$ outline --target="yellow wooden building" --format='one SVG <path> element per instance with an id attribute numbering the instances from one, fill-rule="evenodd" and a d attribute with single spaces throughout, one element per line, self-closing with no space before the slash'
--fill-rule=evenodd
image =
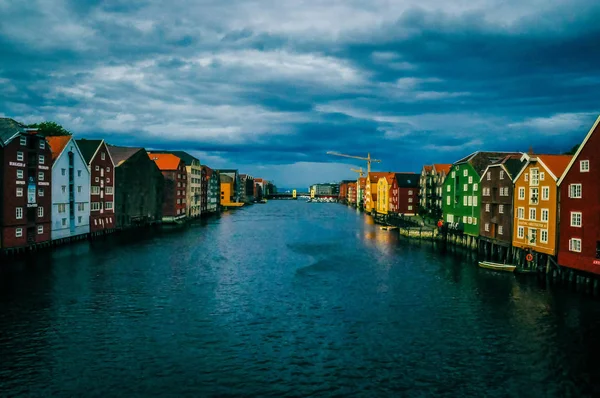
<path id="1" fill-rule="evenodd" d="M 378 182 L 381 177 L 386 177 L 384 176 L 390 173 L 380 172 L 372 172 L 367 174 L 367 180 L 365 186 L 365 190 L 364 209 L 367 213 L 371 213 L 373 210 L 377 211 L 377 196 Z"/>
<path id="2" fill-rule="evenodd" d="M 557 183 L 571 160 L 571 155 L 544 155 L 524 154 L 522 159 L 527 161 L 526 165 L 515 178 L 514 201 L 513 246 L 527 250 L 555 256 L 557 248 L 558 196 Z"/>
<path id="3" fill-rule="evenodd" d="M 394 173 L 384 173 L 385 175 L 379 178 L 377 184 L 376 213 L 387 215 L 390 209 L 390 191 L 393 184 L 394 177 L 395 177 Z"/>

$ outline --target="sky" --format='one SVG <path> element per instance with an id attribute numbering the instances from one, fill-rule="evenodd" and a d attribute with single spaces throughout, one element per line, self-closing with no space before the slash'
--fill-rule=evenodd
<path id="1" fill-rule="evenodd" d="M 373 170 L 418 172 L 424 163 L 451 163 L 477 150 L 529 151 L 552 154 L 566 151 L 582 140 L 599 113 L 600 69 L 600 2 L 593 0 L 454 0 L 393 1 L 389 0 L 163 0 L 0 0 L 0 114 L 27 123 L 54 120 L 81 138 L 105 138 L 110 144 L 189 151 L 212 168 L 236 168 L 245 173 L 273 180 L 278 186 L 301 187 L 312 183 L 356 178 L 350 167 L 365 166 L 361 161 L 327 156 L 327 150 L 382 159 Z"/>

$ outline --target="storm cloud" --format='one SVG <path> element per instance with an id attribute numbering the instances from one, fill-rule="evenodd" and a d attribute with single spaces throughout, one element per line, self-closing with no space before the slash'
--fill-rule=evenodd
<path id="1" fill-rule="evenodd" d="M 379 170 L 418 171 L 423 163 L 454 161 L 476 150 L 529 150 L 540 152 L 563 152 L 581 140 L 597 116 L 600 81 L 600 6 L 593 0 L 447 1 L 328 0 L 282 1 L 271 0 L 135 1 L 0 0 L 0 114 L 26 122 L 54 120 L 81 137 L 103 137 L 113 144 L 187 150 L 199 156 L 202 162 L 214 167 L 232 167 L 273 180 L 280 186 L 303 186 L 312 182 L 355 177 L 348 167 L 362 164 L 325 155 L 329 150 L 362 155 L 369 153 L 382 160 Z"/>

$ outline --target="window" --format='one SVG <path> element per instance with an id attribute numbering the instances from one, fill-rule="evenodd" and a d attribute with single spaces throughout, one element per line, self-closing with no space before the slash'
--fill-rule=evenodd
<path id="1" fill-rule="evenodd" d="M 532 169 L 531 170 L 531 180 L 530 185 L 537 186 L 539 183 L 539 170 L 536 168 Z"/>
<path id="2" fill-rule="evenodd" d="M 78 193 L 81 193 L 82 191 L 82 186 L 78 186 L 77 189 Z"/>
<path id="3" fill-rule="evenodd" d="M 408 193 L 408 195 L 413 195 L 413 191 L 411 190 L 409 190 Z"/>
<path id="4" fill-rule="evenodd" d="M 470 176 L 468 178 L 468 183 L 471 184 L 473 183 L 473 178 L 474 177 Z"/>
<path id="5" fill-rule="evenodd" d="M 473 190 L 474 192 L 478 191 L 478 185 L 476 182 L 473 186 Z"/>
<path id="6" fill-rule="evenodd" d="M 109 187 L 111 186 L 105 188 L 105 193 L 108 194 L 113 194 L 113 187 Z"/>
<path id="7" fill-rule="evenodd" d="M 569 197 L 572 198 L 582 198 L 582 184 L 570 184 L 569 187 Z"/>
<path id="8" fill-rule="evenodd" d="M 19 197 L 23 197 L 23 188 L 19 187 L 17 188 L 16 189 L 16 196 Z"/>
<path id="9" fill-rule="evenodd" d="M 99 167 L 97 164 L 95 167 L 95 171 L 99 171 Z"/>
<path id="10" fill-rule="evenodd" d="M 529 211 L 529 219 L 532 220 L 536 220 L 536 208 L 530 208 Z"/>
<path id="11" fill-rule="evenodd" d="M 99 195 L 100 191 L 100 187 L 98 186 L 91 186 L 91 194 L 94 195 Z"/>
<path id="12" fill-rule="evenodd" d="M 491 180 L 491 172 L 488 171 L 486 175 L 487 180 Z"/>
<path id="13" fill-rule="evenodd" d="M 541 230 L 540 233 L 540 242 L 543 243 L 548 243 L 548 230 Z"/>
<path id="14" fill-rule="evenodd" d="M 40 181 L 44 181 L 44 174 L 43 172 L 39 172 L 38 175 L 38 180 Z"/>
<path id="15" fill-rule="evenodd" d="M 106 181 L 107 184 L 110 183 L 110 177 L 109 179 L 107 176 Z"/>
<path id="16" fill-rule="evenodd" d="M 571 221 L 570 223 L 571 227 L 581 227 L 582 225 L 582 213 L 580 212 L 571 212 Z"/>
<path id="17" fill-rule="evenodd" d="M 529 239 L 529 243 L 533 244 L 534 246 L 537 242 L 537 229 L 531 229 L 530 227 L 529 232 L 530 232 Z"/>
<path id="18" fill-rule="evenodd" d="M 455 176 L 455 171 L 452 171 L 451 175 L 451 179 L 452 177 L 454 180 Z"/>
<path id="19" fill-rule="evenodd" d="M 23 229 L 21 228 L 16 228 L 15 233 L 15 237 L 22 237 L 23 233 Z"/>
<path id="20" fill-rule="evenodd" d="M 43 234 L 43 225 L 41 225 L 37 227 L 37 231 L 38 235 Z"/>
<path id="21" fill-rule="evenodd" d="M 100 203 L 98 202 L 91 202 L 91 209 L 92 211 L 96 211 L 100 210 Z"/>
<path id="22" fill-rule="evenodd" d="M 468 205 L 468 201 L 467 196 L 464 196 L 463 199 L 463 206 L 467 206 Z"/>
<path id="23" fill-rule="evenodd" d="M 499 235 L 503 235 L 503 226 L 499 226 L 498 229 L 498 233 Z"/>
<path id="24" fill-rule="evenodd" d="M 486 212 L 490 212 L 490 205 L 489 203 L 485 205 L 485 210 Z"/>
<path id="25" fill-rule="evenodd" d="M 38 196 L 40 197 L 44 197 L 44 188 L 38 188 Z"/>
<path id="26" fill-rule="evenodd" d="M 410 203 L 412 203 L 413 202 L 413 198 L 409 198 L 408 201 Z"/>
<path id="27" fill-rule="evenodd" d="M 447 196 L 446 199 L 446 203 L 449 207 L 451 200 L 450 196 Z"/>
<path id="28" fill-rule="evenodd" d="M 95 182 L 99 182 L 99 177 L 95 177 Z"/>
<path id="29" fill-rule="evenodd" d="M 82 216 L 78 216 L 78 224 L 81 224 L 82 222 Z"/>
<path id="30" fill-rule="evenodd" d="M 64 213 L 66 210 L 66 205 L 64 204 L 58 204 L 58 213 Z"/>
<path id="31" fill-rule="evenodd" d="M 478 197 L 476 196 L 471 197 L 473 198 L 472 200 L 473 206 L 477 206 L 478 204 Z"/>
<path id="32" fill-rule="evenodd" d="M 78 211 L 84 211 L 85 209 L 85 203 L 78 203 Z"/>
<path id="33" fill-rule="evenodd" d="M 539 179 L 540 181 L 544 181 L 545 179 L 545 172 L 540 172 L 539 175 Z"/>
<path id="34" fill-rule="evenodd" d="M 524 177 L 525 182 L 528 182 L 529 180 L 529 175 L 530 174 L 526 173 L 525 172 Z"/>
<path id="35" fill-rule="evenodd" d="M 81 177 L 82 173 L 81 169 L 80 171 L 79 169 L 77 172 L 78 177 Z"/>
<path id="36" fill-rule="evenodd" d="M 525 189 L 524 187 L 520 187 L 519 190 L 518 198 L 522 200 L 525 199 Z"/>
<path id="37" fill-rule="evenodd" d="M 18 151 L 17 154 L 17 161 L 23 161 L 24 159 L 24 153 L 20 151 Z"/>
<path id="38" fill-rule="evenodd" d="M 43 165 L 45 161 L 45 159 L 44 155 L 39 155 L 38 160 L 39 160 L 39 164 Z"/>
<path id="39" fill-rule="evenodd" d="M 66 170 L 67 169 L 63 168 L 61 170 L 61 175 L 64 176 L 66 175 Z"/>
<path id="40" fill-rule="evenodd" d="M 106 171 L 109 172 L 110 172 L 110 167 L 106 167 Z"/>
<path id="41" fill-rule="evenodd" d="M 450 214 L 448 214 L 447 217 L 447 222 L 449 223 L 453 223 L 454 221 L 454 215 Z"/>
<path id="42" fill-rule="evenodd" d="M 408 206 L 408 210 L 411 211 L 409 210 L 413 210 L 413 206 Z"/>
<path id="43" fill-rule="evenodd" d="M 105 152 L 102 152 L 101 155 L 101 160 L 105 160 Z"/>
<path id="44" fill-rule="evenodd" d="M 23 208 L 21 207 L 17 207 L 16 210 L 16 219 L 23 219 Z"/>
<path id="45" fill-rule="evenodd" d="M 38 207 L 38 217 L 41 218 L 44 216 L 44 211 L 43 207 L 39 206 L 41 207 Z"/>
<path id="46" fill-rule="evenodd" d="M 66 186 L 64 185 L 62 186 L 61 187 L 62 193 L 66 193 Z"/>
<path id="47" fill-rule="evenodd" d="M 489 232 L 489 223 L 485 223 L 484 228 L 486 232 Z"/>
<path id="48" fill-rule="evenodd" d="M 467 216 L 463 216 L 463 223 L 466 224 L 467 222 Z"/>
<path id="49" fill-rule="evenodd" d="M 501 170 L 499 174 L 499 177 L 502 181 L 504 178 L 504 174 L 505 174 L 503 170 Z"/>
<path id="50" fill-rule="evenodd" d="M 473 206 L 473 198 L 472 196 L 468 196 L 467 200 L 468 206 Z"/>
<path id="51" fill-rule="evenodd" d="M 589 160 L 581 160 L 580 163 L 580 172 L 589 172 Z"/>
<path id="52" fill-rule="evenodd" d="M 468 189 L 468 184 L 464 184 L 463 187 L 463 191 L 465 191 L 465 193 Z"/>
<path id="53" fill-rule="evenodd" d="M 41 149 L 45 149 L 45 140 L 41 140 L 39 144 L 39 148 Z"/>
<path id="54" fill-rule="evenodd" d="M 544 187 L 542 187 L 542 200 L 549 200 L 550 188 L 546 186 Z"/>
<path id="55" fill-rule="evenodd" d="M 66 218 L 62 218 L 61 222 L 62 226 L 66 226 L 66 222 L 67 220 Z"/>
<path id="56" fill-rule="evenodd" d="M 112 209 L 113 209 L 113 202 L 106 202 L 105 205 L 105 209 L 109 210 Z"/>
<path id="57" fill-rule="evenodd" d="M 500 204 L 498 209 L 499 213 L 499 214 L 503 214 L 504 212 L 504 205 L 502 204 Z"/>
<path id="58" fill-rule="evenodd" d="M 542 209 L 541 212 L 541 221 L 549 221 L 549 210 L 547 209 Z"/>
<path id="59" fill-rule="evenodd" d="M 538 204 L 539 198 L 539 188 L 530 188 L 530 199 L 529 203 L 534 205 L 537 204 Z"/>
<path id="60" fill-rule="evenodd" d="M 473 225 L 477 225 L 477 218 L 473 217 L 472 221 Z"/>
<path id="61" fill-rule="evenodd" d="M 20 139 L 20 145 L 22 146 L 26 146 L 27 144 L 27 137 L 23 136 L 21 136 Z"/>
<path id="62" fill-rule="evenodd" d="M 581 252 L 581 239 L 575 238 L 571 238 L 569 241 L 569 250 L 575 252 Z"/>
<path id="63" fill-rule="evenodd" d="M 23 170 L 19 169 L 16 171 L 17 177 L 17 179 L 23 179 Z"/>

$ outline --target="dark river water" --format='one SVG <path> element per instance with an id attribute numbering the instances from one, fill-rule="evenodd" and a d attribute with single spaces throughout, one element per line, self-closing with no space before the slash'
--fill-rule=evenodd
<path id="1" fill-rule="evenodd" d="M 380 230 L 370 218 L 341 205 L 282 201 L 271 201 L 180 229 L 115 236 L 90 244 L 86 242 L 61 248 L 50 254 L 0 267 L 0 396 L 89 396 L 106 397 L 191 396 L 398 396 L 549 397 L 590 396 L 600 393 L 600 303 L 554 287 L 543 288 L 536 279 L 478 269 L 470 256 L 441 250 L 430 244 L 400 239 L 397 233 Z"/>

